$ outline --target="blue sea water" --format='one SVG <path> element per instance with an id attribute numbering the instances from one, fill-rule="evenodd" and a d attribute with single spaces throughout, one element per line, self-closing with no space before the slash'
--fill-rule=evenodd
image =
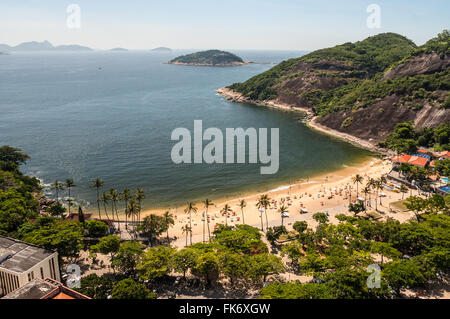
<path id="1" fill-rule="evenodd" d="M 105 190 L 142 187 L 147 191 L 146 208 L 174 206 L 206 198 L 222 198 L 255 191 L 264 191 L 304 177 L 331 170 L 360 161 L 366 153 L 350 145 L 312 131 L 299 121 L 296 114 L 229 102 L 216 94 L 217 89 L 238 81 L 243 81 L 270 68 L 271 64 L 252 64 L 240 67 L 199 67 L 168 65 L 163 63 L 184 52 L 160 53 L 128 51 L 123 52 L 55 53 L 17 53 L 0 57 L 0 145 L 17 146 L 32 157 L 22 171 L 39 178 L 45 183 L 73 178 L 77 186 L 72 192 L 78 201 L 87 206 L 95 201 L 95 191 L 88 186 L 98 176 L 105 181 Z M 203 120 L 203 127 L 234 128 L 280 128 L 280 169 L 276 175 L 260 175 L 260 164 L 173 164 L 170 154 L 175 141 L 171 141 L 171 131 L 178 127 L 193 128 L 193 120 Z M 264 63 L 277 63 L 288 58 L 301 56 L 302 52 L 262 51 L 236 51 L 235 53 L 247 60 Z"/>

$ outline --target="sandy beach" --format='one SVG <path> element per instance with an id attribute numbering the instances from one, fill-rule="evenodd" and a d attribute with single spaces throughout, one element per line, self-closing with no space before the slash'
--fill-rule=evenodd
<path id="1" fill-rule="evenodd" d="M 289 230 L 296 221 L 307 221 L 312 227 L 316 224 L 312 217 L 316 212 L 327 212 L 331 222 L 337 222 L 335 216 L 342 213 L 348 214 L 348 205 L 350 200 L 355 201 L 358 197 L 365 198 L 361 191 L 368 178 L 378 178 L 391 170 L 391 162 L 373 157 L 360 164 L 343 168 L 339 170 L 313 177 L 306 181 L 300 181 L 291 185 L 286 185 L 264 193 L 268 195 L 272 204 L 267 211 L 267 216 L 269 227 L 281 225 L 281 217 L 278 209 L 282 200 L 287 205 L 290 217 L 284 218 L 284 224 Z M 209 207 L 207 217 L 211 233 L 218 224 L 238 225 L 243 223 L 242 211 L 238 205 L 243 198 L 247 204 L 244 210 L 245 224 L 261 228 L 260 212 L 255 205 L 261 193 L 250 195 L 229 200 L 217 201 Z M 208 236 L 207 223 L 203 223 L 206 212 L 203 202 L 194 204 L 198 209 L 197 213 L 192 213 L 192 219 L 190 223 L 189 216 L 184 212 L 185 206 L 175 208 L 168 210 L 174 215 L 175 224 L 169 231 L 170 237 L 176 239 L 171 243 L 179 248 L 185 245 L 186 237 L 182 230 L 183 225 L 192 224 L 192 243 L 203 242 L 203 227 L 205 227 L 205 240 Z M 389 203 L 400 200 L 403 194 L 383 189 L 385 195 L 382 199 L 382 205 L 378 204 L 378 210 L 382 212 L 383 217 L 391 217 L 403 222 L 412 217 L 412 213 L 392 213 L 389 209 Z M 351 178 L 357 174 L 364 177 L 363 185 L 359 185 L 359 194 Z M 375 211 L 375 190 L 370 194 L 371 200 L 368 211 Z M 164 210 L 151 210 L 142 212 L 142 218 L 150 214 L 161 214 Z M 225 216 L 220 212 L 226 203 L 231 207 L 232 212 Z M 263 212 L 263 218 L 264 230 L 266 227 L 266 218 Z"/>

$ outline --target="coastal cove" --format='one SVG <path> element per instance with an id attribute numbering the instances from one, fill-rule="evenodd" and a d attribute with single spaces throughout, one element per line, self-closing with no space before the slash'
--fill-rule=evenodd
<path id="1" fill-rule="evenodd" d="M 0 63 L 2 87 L 0 91 L 3 101 L 0 131 L 0 144 L 16 145 L 28 153 L 32 158 L 23 169 L 25 173 L 39 178 L 47 185 L 56 180 L 74 179 L 76 186 L 72 194 L 89 212 L 95 210 L 95 192 L 89 186 L 96 177 L 105 180 L 105 190 L 126 188 L 135 189 L 140 187 L 146 190 L 148 196 L 143 203 L 143 210 L 173 208 L 185 205 L 189 201 L 199 202 L 207 197 L 217 202 L 268 191 L 342 169 L 348 166 L 356 166 L 367 161 L 369 153 L 346 143 L 313 131 L 301 122 L 301 116 L 294 113 L 229 102 L 216 93 L 217 89 L 265 71 L 271 67 L 270 63 L 276 63 L 291 57 L 301 56 L 301 52 L 255 51 L 235 52 L 245 60 L 259 62 L 235 68 L 187 67 L 163 63 L 186 52 L 175 51 L 166 53 L 122 52 L 67 53 L 58 55 L 50 53 L 41 54 L 23 53 L 3 57 Z M 175 143 L 170 140 L 171 130 L 180 127 L 192 128 L 194 121 L 202 119 L 205 127 L 232 128 L 280 128 L 280 171 L 272 176 L 259 175 L 260 165 L 238 164 L 226 165 L 188 164 L 176 165 L 171 161 L 170 150 Z M 52 196 L 51 189 L 44 189 L 48 196 Z"/>

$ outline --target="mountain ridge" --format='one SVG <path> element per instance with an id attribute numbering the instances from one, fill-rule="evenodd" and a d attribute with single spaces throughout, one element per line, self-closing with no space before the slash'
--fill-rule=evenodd
<path id="1" fill-rule="evenodd" d="M 6 44 L 0 44 L 0 50 L 3 51 L 15 52 L 32 51 L 95 51 L 89 47 L 73 44 L 75 45 L 65 45 L 53 46 L 50 42 L 45 40 L 41 42 L 35 41 L 24 42 L 19 44 L 15 46 L 10 46 Z"/>
<path id="2" fill-rule="evenodd" d="M 400 35 L 392 33 L 380 34 L 355 43 L 347 43 L 330 48 L 318 50 L 301 57 L 284 61 L 275 67 L 244 82 L 230 85 L 224 95 L 233 100 L 282 106 L 309 111 L 314 117 L 314 122 L 331 130 L 340 132 L 362 140 L 369 140 L 374 146 L 392 132 L 397 123 L 411 121 L 419 128 L 429 126 L 435 127 L 442 123 L 450 122 L 449 98 L 450 80 L 448 46 L 450 34 L 445 30 L 436 37 L 422 46 L 418 47 L 410 40 Z"/>

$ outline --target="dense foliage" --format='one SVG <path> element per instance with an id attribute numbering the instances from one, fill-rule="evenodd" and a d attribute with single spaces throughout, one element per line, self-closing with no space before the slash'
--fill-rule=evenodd
<path id="1" fill-rule="evenodd" d="M 449 32 L 446 30 L 419 48 L 409 40 L 399 35 L 391 33 L 380 34 L 355 43 L 348 43 L 331 48 L 316 51 L 302 57 L 285 61 L 265 72 L 252 78 L 245 82 L 232 84 L 229 88 L 243 94 L 251 100 L 269 100 L 277 98 L 281 90 L 286 90 L 291 94 L 301 95 L 313 108 L 314 112 L 320 116 L 342 110 L 355 110 L 372 105 L 379 100 L 389 96 L 396 96 L 400 98 L 398 105 L 406 105 L 411 109 L 417 111 L 426 103 L 445 108 L 450 107 L 450 93 L 443 96 L 439 92 L 447 92 L 450 88 L 450 73 L 448 68 L 438 72 L 409 76 L 400 76 L 387 79 L 383 78 L 384 72 L 400 64 L 405 63 L 411 58 L 423 53 L 435 52 L 443 58 L 448 55 Z M 307 72 L 313 78 L 327 77 L 336 83 L 329 89 L 325 90 L 314 86 L 301 92 L 291 92 L 289 88 L 284 88 L 283 83 L 293 79 L 302 77 Z M 315 69 L 314 63 L 324 62 L 328 61 L 342 64 L 340 71 L 331 71 L 324 69 Z M 301 64 L 310 66 L 300 68 Z"/>
<path id="2" fill-rule="evenodd" d="M 384 142 L 380 143 L 380 146 L 387 147 L 396 151 L 399 153 L 414 153 L 418 147 L 431 147 L 438 151 L 441 150 L 450 150 L 450 124 L 444 123 L 435 128 L 426 128 L 419 130 L 415 129 L 412 123 L 398 123 L 393 132 L 388 136 Z"/>
<path id="3" fill-rule="evenodd" d="M 291 268 L 305 275 L 312 275 L 316 279 L 309 283 L 274 283 L 262 289 L 260 298 L 301 298 L 387 298 L 398 295 L 406 288 L 420 288 L 427 282 L 438 281 L 450 268 L 450 218 L 447 214 L 450 207 L 450 197 L 445 201 L 441 196 L 437 196 L 429 200 L 423 200 L 414 207 L 421 211 L 419 220 L 402 223 L 391 220 L 384 222 L 374 222 L 359 218 L 339 215 L 340 222 L 337 226 L 324 221 L 314 230 L 310 229 L 304 230 L 299 235 L 296 241 L 285 246 L 282 251 L 290 260 Z M 369 266 L 377 263 L 381 271 L 379 288 L 369 288 L 367 283 L 371 272 Z M 436 214 L 437 210 L 446 214 Z"/>
<path id="4" fill-rule="evenodd" d="M 31 218 L 35 218 L 37 215 L 39 204 L 33 195 L 34 192 L 38 192 L 40 188 L 38 179 L 25 176 L 19 171 L 19 165 L 25 163 L 29 157 L 18 149 L 3 145 L 0 149 L 0 235 L 16 236 L 19 227 Z"/>
<path id="5" fill-rule="evenodd" d="M 196 64 L 203 65 L 223 65 L 235 63 L 244 63 L 244 61 L 239 57 L 231 53 L 223 51 L 217 50 L 209 50 L 207 51 L 198 52 L 178 57 L 170 61 L 170 63 Z"/>
<path id="6" fill-rule="evenodd" d="M 243 94 L 253 100 L 263 100 L 274 99 L 277 95 L 276 85 L 286 80 L 301 74 L 292 73 L 295 67 L 303 63 L 307 63 L 311 64 L 324 60 L 337 62 L 347 66 L 350 71 L 343 72 L 343 77 L 348 78 L 359 78 L 367 76 L 383 70 L 393 63 L 411 54 L 416 47 L 414 43 L 407 39 L 397 34 L 391 33 L 387 33 L 367 38 L 362 41 L 354 43 L 348 43 L 334 47 L 315 51 L 302 57 L 288 60 L 283 62 L 269 70 L 261 74 L 254 77 L 243 83 L 236 83 L 230 86 L 230 88 Z"/>

